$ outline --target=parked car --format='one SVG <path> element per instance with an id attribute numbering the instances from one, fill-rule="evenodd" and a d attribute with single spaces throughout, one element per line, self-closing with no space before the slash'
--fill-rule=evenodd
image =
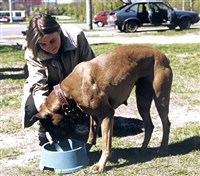
<path id="1" fill-rule="evenodd" d="M 176 10 L 170 6 L 170 4 L 163 0 L 133 0 L 129 3 L 119 10 L 118 10 L 113 14 L 112 15 L 115 20 L 115 24 L 121 32 L 134 32 L 141 26 L 166 26 L 170 29 L 174 29 L 178 26 L 179 26 L 181 30 L 190 28 L 191 24 L 197 23 L 199 21 L 199 17 L 197 12 L 191 11 Z"/>
<path id="2" fill-rule="evenodd" d="M 9 17 L 4 16 L 0 16 L 0 22 L 9 22 L 10 21 Z"/>
<path id="3" fill-rule="evenodd" d="M 95 20 L 93 20 L 96 25 L 97 23 L 97 26 L 102 27 L 105 25 L 107 25 L 107 18 L 109 14 L 111 11 L 112 10 L 103 10 L 105 11 L 101 11 L 95 15 L 93 19 Z"/>
<path id="4" fill-rule="evenodd" d="M 25 21 L 26 18 L 25 17 L 17 16 L 15 17 L 13 17 L 13 22 L 21 22 Z"/>
<path id="5" fill-rule="evenodd" d="M 112 11 L 108 14 L 107 20 L 107 24 L 112 25 L 110 26 L 114 26 L 115 25 L 116 17 L 115 15 L 117 11 L 118 11 L 124 8 L 128 5 L 132 3 L 128 2 L 124 2 L 124 4 L 120 7 L 119 8 Z"/>

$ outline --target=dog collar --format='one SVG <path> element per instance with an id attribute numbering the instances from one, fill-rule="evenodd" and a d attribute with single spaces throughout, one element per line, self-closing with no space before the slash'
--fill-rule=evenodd
<path id="1" fill-rule="evenodd" d="M 64 95 L 62 90 L 61 89 L 60 84 L 58 84 L 53 87 L 56 95 L 58 99 L 62 106 L 63 109 L 65 106 L 69 106 L 69 104 L 65 96 Z"/>
<path id="2" fill-rule="evenodd" d="M 70 107 L 69 103 L 64 95 L 64 94 L 60 86 L 60 84 L 58 84 L 53 87 L 53 88 L 58 99 L 62 106 L 62 107 L 64 114 L 65 115 L 71 119 L 71 121 L 73 121 L 79 117 L 80 116 L 82 116 L 77 112 L 75 112 L 75 109 Z"/>

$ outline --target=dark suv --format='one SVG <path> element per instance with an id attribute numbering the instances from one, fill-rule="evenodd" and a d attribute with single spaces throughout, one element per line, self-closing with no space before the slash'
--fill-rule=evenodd
<path id="1" fill-rule="evenodd" d="M 164 0 L 132 0 L 132 3 L 129 3 L 122 8 L 123 9 L 117 10 L 116 10 L 114 14 L 115 24 L 121 32 L 135 32 L 139 26 L 166 26 L 170 28 L 168 29 L 175 29 L 175 27 L 179 26 L 181 30 L 190 28 L 191 24 L 197 23 L 199 20 L 198 13 L 193 11 L 187 11 L 175 10 Z"/>

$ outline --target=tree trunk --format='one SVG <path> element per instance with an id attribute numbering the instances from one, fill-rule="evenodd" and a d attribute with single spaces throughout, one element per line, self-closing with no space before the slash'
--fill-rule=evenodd
<path id="1" fill-rule="evenodd" d="M 193 8 L 193 0 L 190 0 L 190 9 L 192 12 Z"/>
<path id="2" fill-rule="evenodd" d="M 185 10 L 185 0 L 182 0 L 182 10 Z"/>
<path id="3" fill-rule="evenodd" d="M 92 22 L 92 0 L 86 0 L 86 22 L 89 29 L 93 29 Z"/>

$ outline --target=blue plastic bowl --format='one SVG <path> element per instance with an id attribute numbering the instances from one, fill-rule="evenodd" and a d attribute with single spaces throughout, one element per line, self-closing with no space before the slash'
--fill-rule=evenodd
<path id="1" fill-rule="evenodd" d="M 89 161 L 84 143 L 80 141 L 72 139 L 68 139 L 58 143 L 52 143 L 54 144 L 47 143 L 42 146 L 41 158 L 39 166 L 41 171 L 42 170 L 46 169 L 53 170 L 57 173 L 70 173 L 75 172 L 88 165 Z"/>

